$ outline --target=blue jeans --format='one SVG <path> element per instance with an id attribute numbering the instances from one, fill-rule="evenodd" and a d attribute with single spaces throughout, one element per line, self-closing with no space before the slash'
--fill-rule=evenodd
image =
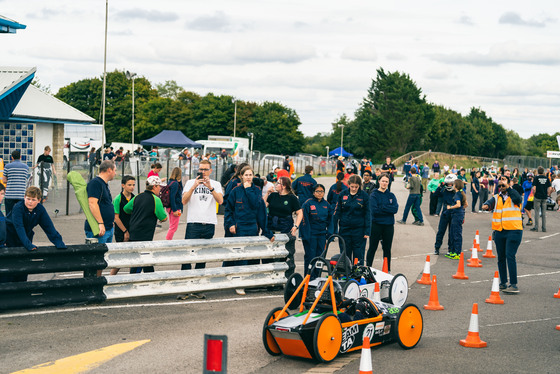
<path id="1" fill-rule="evenodd" d="M 185 235 L 185 239 L 212 239 L 214 235 L 215 231 L 215 224 L 191 223 L 187 223 L 186 231 Z M 182 264 L 181 270 L 191 270 L 191 264 Z M 206 263 L 196 263 L 195 269 L 205 268 Z"/>
<path id="2" fill-rule="evenodd" d="M 511 285 L 517 285 L 517 275 L 516 254 L 522 239 L 523 231 L 521 230 L 504 230 L 500 231 L 493 231 L 493 239 L 495 243 L 498 260 L 498 267 L 500 278 L 500 284 L 507 285 L 508 273 L 509 270 L 509 279 Z"/>
<path id="3" fill-rule="evenodd" d="M 403 215 L 402 221 L 406 222 L 408 214 L 412 206 L 415 206 L 418 214 L 419 221 L 423 223 L 423 216 L 420 207 L 421 195 L 419 194 L 409 194 L 405 207 Z"/>
<path id="4" fill-rule="evenodd" d="M 86 238 L 92 238 L 97 237 L 98 239 L 98 243 L 112 243 L 114 230 L 114 227 L 109 230 L 106 230 L 105 234 L 101 237 L 95 236 L 94 237 L 93 232 L 85 230 Z"/>

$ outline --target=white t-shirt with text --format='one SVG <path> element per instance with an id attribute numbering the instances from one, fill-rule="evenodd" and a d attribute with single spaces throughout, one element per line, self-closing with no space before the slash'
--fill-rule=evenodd
<path id="1" fill-rule="evenodd" d="M 211 191 L 205 185 L 200 184 L 194 191 L 185 207 L 187 211 L 187 223 L 207 223 L 217 225 L 216 201 Z M 210 183 L 217 193 L 223 194 L 222 185 L 218 182 L 210 179 Z M 183 194 L 190 190 L 193 186 L 195 182 L 195 179 L 191 179 L 186 184 L 183 191 Z"/>

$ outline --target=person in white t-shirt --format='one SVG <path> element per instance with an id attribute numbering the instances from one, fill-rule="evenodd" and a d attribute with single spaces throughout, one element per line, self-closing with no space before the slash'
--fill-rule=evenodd
<path id="1" fill-rule="evenodd" d="M 274 191 L 274 184 L 271 182 L 267 181 L 267 179 L 266 178 L 262 178 L 264 182 L 264 184 L 262 190 L 262 196 L 265 201 L 269 190 L 273 189 Z"/>
<path id="2" fill-rule="evenodd" d="M 186 216 L 187 226 L 186 228 L 185 239 L 212 239 L 214 235 L 217 221 L 216 203 L 223 204 L 223 192 L 221 184 L 217 181 L 209 179 L 212 172 L 212 165 L 210 161 L 206 160 L 202 160 L 199 165 L 197 178 L 189 180 L 183 189 L 182 202 L 187 211 Z M 187 270 L 191 269 L 191 264 L 183 264 L 180 270 Z M 205 268 L 206 263 L 197 263 L 195 269 Z"/>
<path id="3" fill-rule="evenodd" d="M 552 178 L 551 186 L 556 192 L 556 202 L 558 205 L 558 210 L 560 210 L 560 177 L 555 175 L 556 174 L 551 174 L 551 180 Z"/>

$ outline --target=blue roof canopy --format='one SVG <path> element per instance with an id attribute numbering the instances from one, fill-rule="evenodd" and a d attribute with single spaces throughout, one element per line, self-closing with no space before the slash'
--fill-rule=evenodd
<path id="1" fill-rule="evenodd" d="M 337 156 L 350 157 L 354 155 L 341 148 L 340 146 L 332 151 L 329 152 L 329 156 Z"/>
<path id="2" fill-rule="evenodd" d="M 17 22 L 0 15 L 0 33 L 16 33 L 16 30 L 21 29 L 25 29 L 26 25 L 21 24 Z"/>
<path id="3" fill-rule="evenodd" d="M 202 145 L 193 141 L 187 137 L 180 131 L 164 130 L 157 135 L 149 139 L 143 140 L 140 143 L 141 145 L 146 146 L 156 146 L 176 148 L 184 148 L 188 147 L 197 148 L 202 148 Z"/>

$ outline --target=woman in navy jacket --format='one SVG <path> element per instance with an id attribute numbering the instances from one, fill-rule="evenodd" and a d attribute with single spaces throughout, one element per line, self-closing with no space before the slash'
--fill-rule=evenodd
<path id="1" fill-rule="evenodd" d="M 321 184 L 316 184 L 313 189 L 313 197 L 307 200 L 302 206 L 303 214 L 303 219 L 300 231 L 304 248 L 304 274 L 308 273 L 308 266 L 312 259 L 321 255 L 325 247 L 326 240 L 333 232 L 333 210 L 330 204 L 324 199 L 325 187 Z"/>
<path id="2" fill-rule="evenodd" d="M 393 241 L 395 220 L 394 217 L 398 210 L 398 205 L 397 200 L 394 194 L 388 190 L 390 179 L 389 174 L 382 174 L 379 178 L 379 188 L 373 190 L 370 196 L 370 208 L 372 220 L 370 243 L 369 249 L 367 253 L 366 265 L 371 267 L 380 240 L 382 241 L 383 257 L 387 258 L 388 270 L 390 270 L 392 241 Z"/>
<path id="3" fill-rule="evenodd" d="M 345 241 L 346 249 L 346 254 L 353 262 L 356 257 L 360 265 L 364 265 L 365 249 L 365 245 L 371 229 L 371 219 L 368 194 L 361 189 L 361 178 L 357 175 L 353 175 L 348 179 L 349 189 L 343 191 L 339 194 L 335 208 L 334 216 L 335 220 L 335 230 L 338 225 L 338 232 Z"/>

